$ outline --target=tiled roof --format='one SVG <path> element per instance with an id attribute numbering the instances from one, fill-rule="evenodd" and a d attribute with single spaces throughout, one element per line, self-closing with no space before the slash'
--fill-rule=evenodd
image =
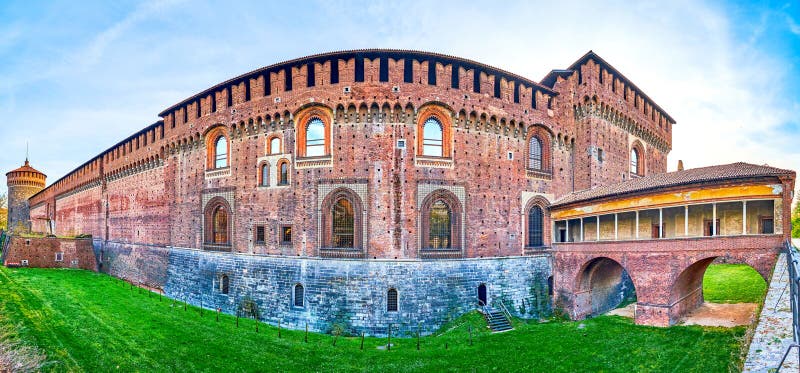
<path id="1" fill-rule="evenodd" d="M 23 172 L 31 172 L 35 173 L 44 174 L 30 166 L 28 160 L 26 160 L 23 166 L 20 167 L 14 170 L 7 172 L 6 175 L 8 175 L 12 173 Z"/>
<path id="2" fill-rule="evenodd" d="M 634 178 L 620 183 L 602 186 L 592 189 L 570 193 L 555 201 L 551 207 L 563 206 L 570 204 L 626 194 L 645 192 L 661 188 L 718 181 L 742 179 L 775 176 L 795 176 L 795 171 L 782 169 L 764 165 L 757 165 L 741 162 L 728 164 L 697 168 L 659 174 L 654 174 L 639 178 Z"/>

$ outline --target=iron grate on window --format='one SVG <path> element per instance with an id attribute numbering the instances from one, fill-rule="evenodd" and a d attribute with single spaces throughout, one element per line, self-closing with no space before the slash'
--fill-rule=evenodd
<path id="1" fill-rule="evenodd" d="M 304 289 L 303 285 L 299 284 L 296 284 L 294 290 L 294 306 L 297 307 L 304 307 Z"/>
<path id="2" fill-rule="evenodd" d="M 220 279 L 220 290 L 222 294 L 228 294 L 229 292 L 229 277 L 226 275 L 222 275 Z"/>
<path id="3" fill-rule="evenodd" d="M 430 226 L 429 241 L 430 248 L 434 249 L 451 248 L 451 213 L 449 207 L 441 200 L 439 200 L 434 203 L 430 209 L 430 215 L 429 222 Z"/>
<path id="4" fill-rule="evenodd" d="M 538 206 L 534 206 L 529 210 L 528 221 L 528 247 L 538 247 L 543 246 L 543 213 L 542 209 Z"/>
<path id="5" fill-rule="evenodd" d="M 387 293 L 387 311 L 390 312 L 397 312 L 398 310 L 398 293 L 396 289 L 389 289 Z"/>
<path id="6" fill-rule="evenodd" d="M 263 226 L 256 226 L 256 243 L 265 243 L 265 227 Z"/>
<path id="7" fill-rule="evenodd" d="M 347 198 L 341 198 L 334 204 L 332 213 L 333 217 L 332 221 L 333 225 L 332 230 L 333 235 L 332 246 L 338 248 L 354 248 L 354 235 L 355 231 L 354 222 L 354 214 L 352 204 Z"/>
<path id="8" fill-rule="evenodd" d="M 542 170 L 542 145 L 540 140 L 536 137 L 532 137 L 529 144 L 529 167 L 534 170 Z"/>

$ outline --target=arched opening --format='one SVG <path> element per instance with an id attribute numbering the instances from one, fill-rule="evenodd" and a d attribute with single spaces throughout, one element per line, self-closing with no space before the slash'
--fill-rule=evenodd
<path id="1" fill-rule="evenodd" d="M 220 205 L 214 211 L 212 216 L 213 238 L 213 243 L 218 244 L 223 244 L 228 243 L 228 212 L 224 206 Z"/>
<path id="2" fill-rule="evenodd" d="M 261 178 L 260 179 L 260 185 L 263 186 L 268 186 L 269 184 L 269 165 L 268 163 L 264 163 L 261 167 L 260 174 Z"/>
<path id="3" fill-rule="evenodd" d="M 636 293 L 632 279 L 622 265 L 610 258 L 602 257 L 593 259 L 584 265 L 584 269 L 578 275 L 578 283 L 575 304 L 575 313 L 578 317 L 599 315 L 636 300 Z"/>
<path id="4" fill-rule="evenodd" d="M 759 306 L 764 300 L 767 288 L 766 279 L 752 267 L 743 263 L 727 263 L 717 257 L 709 257 L 697 261 L 682 271 L 672 285 L 670 293 L 670 324 L 678 323 L 682 318 L 684 323 L 711 326 L 732 326 L 749 324 Z"/>
<path id="5" fill-rule="evenodd" d="M 229 292 L 229 278 L 227 275 L 223 275 L 220 277 L 219 288 L 220 292 L 223 294 L 228 294 Z"/>
<path id="6" fill-rule="evenodd" d="M 541 140 L 535 136 L 531 136 L 529 144 L 529 168 L 535 170 L 542 170 L 542 147 Z"/>
<path id="7" fill-rule="evenodd" d="M 224 136 L 220 136 L 215 143 L 215 162 L 214 164 L 215 168 L 223 168 L 227 166 L 227 159 L 228 155 L 227 142 L 226 138 Z"/>
<path id="8" fill-rule="evenodd" d="M 281 152 L 281 142 L 280 138 L 276 136 L 277 137 L 273 137 L 270 141 L 270 150 L 269 154 L 280 154 Z"/>
<path id="9" fill-rule="evenodd" d="M 443 155 L 443 128 L 440 122 L 436 118 L 432 117 L 427 119 L 423 127 L 423 155 L 442 157 Z"/>
<path id="10" fill-rule="evenodd" d="M 487 288 L 485 284 L 482 283 L 478 286 L 477 291 L 478 305 L 480 306 L 484 306 L 488 304 Z"/>
<path id="11" fill-rule="evenodd" d="M 431 207 L 429 220 L 430 224 L 429 237 L 430 248 L 437 249 L 450 248 L 452 243 L 451 236 L 451 210 L 443 200 L 437 200 Z"/>
<path id="12" fill-rule="evenodd" d="M 544 246 L 543 233 L 543 211 L 541 207 L 536 204 L 529 209 L 528 218 L 528 238 L 527 247 L 539 247 Z"/>
<path id="13" fill-rule="evenodd" d="M 289 185 L 289 162 L 286 160 L 281 160 L 278 164 L 278 185 L 283 186 Z"/>
<path id="14" fill-rule="evenodd" d="M 294 286 L 293 303 L 294 307 L 304 308 L 304 289 L 303 285 L 298 283 Z"/>
<path id="15" fill-rule="evenodd" d="M 333 246 L 337 248 L 354 248 L 354 236 L 355 228 L 354 224 L 355 218 L 352 203 L 346 198 L 340 198 L 335 203 L 332 210 L 332 231 L 333 233 L 332 238 Z"/>
<path id="16" fill-rule="evenodd" d="M 399 307 L 398 306 L 398 293 L 396 289 L 392 288 L 390 288 L 387 292 L 387 312 L 397 312 Z"/>
<path id="17" fill-rule="evenodd" d="M 325 155 L 325 124 L 321 119 L 314 117 L 307 123 L 306 129 L 305 156 L 312 157 Z"/>

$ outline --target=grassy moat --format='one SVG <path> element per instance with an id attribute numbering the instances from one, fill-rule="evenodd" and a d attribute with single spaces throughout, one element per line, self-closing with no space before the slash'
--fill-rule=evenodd
<path id="1" fill-rule="evenodd" d="M 307 343 L 302 331 L 281 330 L 261 323 L 257 333 L 254 319 L 241 319 L 237 329 L 235 317 L 222 314 L 217 322 L 215 313 L 205 310 L 202 317 L 196 307 L 172 306 L 172 301 L 144 291 L 132 290 L 120 280 L 101 274 L 77 270 L 15 269 L 0 268 L 0 326 L 24 344 L 39 347 L 46 356 L 45 371 L 79 371 L 98 372 L 121 371 L 214 371 L 218 372 L 251 371 L 522 371 L 535 372 L 616 371 L 620 372 L 643 371 L 739 371 L 741 364 L 741 350 L 746 328 L 710 328 L 694 326 L 659 328 L 634 325 L 631 319 L 613 316 L 602 316 L 578 322 L 555 320 L 540 322 L 515 321 L 515 330 L 497 334 L 489 333 L 481 316 L 474 311 L 443 328 L 437 335 L 420 338 L 417 350 L 417 339 L 392 339 L 391 351 L 377 348 L 387 344 L 386 338 L 366 338 L 361 349 L 361 338 L 309 333 Z M 764 283 L 754 271 L 747 272 L 734 265 L 711 266 L 705 278 L 705 297 L 722 301 L 763 301 Z M 750 286 L 751 282 L 760 282 L 762 287 Z M 471 346 L 468 331 L 473 330 Z"/>

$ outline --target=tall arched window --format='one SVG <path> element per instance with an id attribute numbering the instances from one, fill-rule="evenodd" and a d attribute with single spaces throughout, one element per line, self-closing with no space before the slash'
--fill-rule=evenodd
<path id="1" fill-rule="evenodd" d="M 288 185 L 289 183 L 289 162 L 284 160 L 279 163 L 279 176 L 278 185 Z"/>
<path id="2" fill-rule="evenodd" d="M 429 244 L 431 249 L 437 249 L 450 248 L 452 243 L 451 236 L 451 212 L 449 207 L 443 200 L 438 200 L 430 208 L 429 222 L 430 226 L 429 235 Z"/>
<path id="3" fill-rule="evenodd" d="M 427 119 L 423 127 L 423 155 L 430 156 L 434 156 L 443 157 L 443 126 L 436 118 L 432 117 Z"/>
<path id="4" fill-rule="evenodd" d="M 639 169 L 639 154 L 638 149 L 634 148 L 631 150 L 630 159 L 630 172 L 634 174 L 640 174 Z"/>
<path id="5" fill-rule="evenodd" d="M 264 163 L 261 167 L 261 186 L 268 186 L 269 184 L 269 165 L 268 163 Z"/>
<path id="6" fill-rule="evenodd" d="M 215 153 L 214 151 L 215 157 L 215 168 L 222 168 L 227 166 L 228 152 L 227 140 L 224 136 L 220 136 L 215 143 Z"/>
<path id="7" fill-rule="evenodd" d="M 304 307 L 304 289 L 303 285 L 298 283 L 294 287 L 294 301 L 293 303 L 295 307 L 300 307 L 300 308 Z"/>
<path id="8" fill-rule="evenodd" d="M 387 312 L 397 312 L 399 307 L 398 306 L 398 293 L 396 289 L 392 288 L 388 290 L 387 295 Z"/>
<path id="9" fill-rule="evenodd" d="M 539 247 L 544 246 L 543 237 L 543 212 L 540 206 L 535 205 L 529 210 L 528 217 L 528 247 Z"/>
<path id="10" fill-rule="evenodd" d="M 535 136 L 531 136 L 529 144 L 529 168 L 535 170 L 543 170 L 542 153 L 542 144 L 540 139 Z"/>
<path id="11" fill-rule="evenodd" d="M 321 156 L 325 155 L 325 125 L 321 119 L 315 117 L 309 120 L 306 129 L 306 143 L 305 156 L 311 157 L 316 156 Z"/>
<path id="12" fill-rule="evenodd" d="M 228 235 L 228 212 L 224 206 L 220 205 L 214 211 L 212 217 L 212 230 L 213 243 L 218 244 L 226 244 L 229 242 Z"/>
<path id="13" fill-rule="evenodd" d="M 270 154 L 280 154 L 281 152 L 281 142 L 280 138 L 276 137 L 273 137 L 270 141 Z"/>
<path id="14" fill-rule="evenodd" d="M 333 206 L 332 213 L 332 243 L 335 248 L 354 248 L 354 213 L 352 204 L 347 198 L 340 198 Z"/>

